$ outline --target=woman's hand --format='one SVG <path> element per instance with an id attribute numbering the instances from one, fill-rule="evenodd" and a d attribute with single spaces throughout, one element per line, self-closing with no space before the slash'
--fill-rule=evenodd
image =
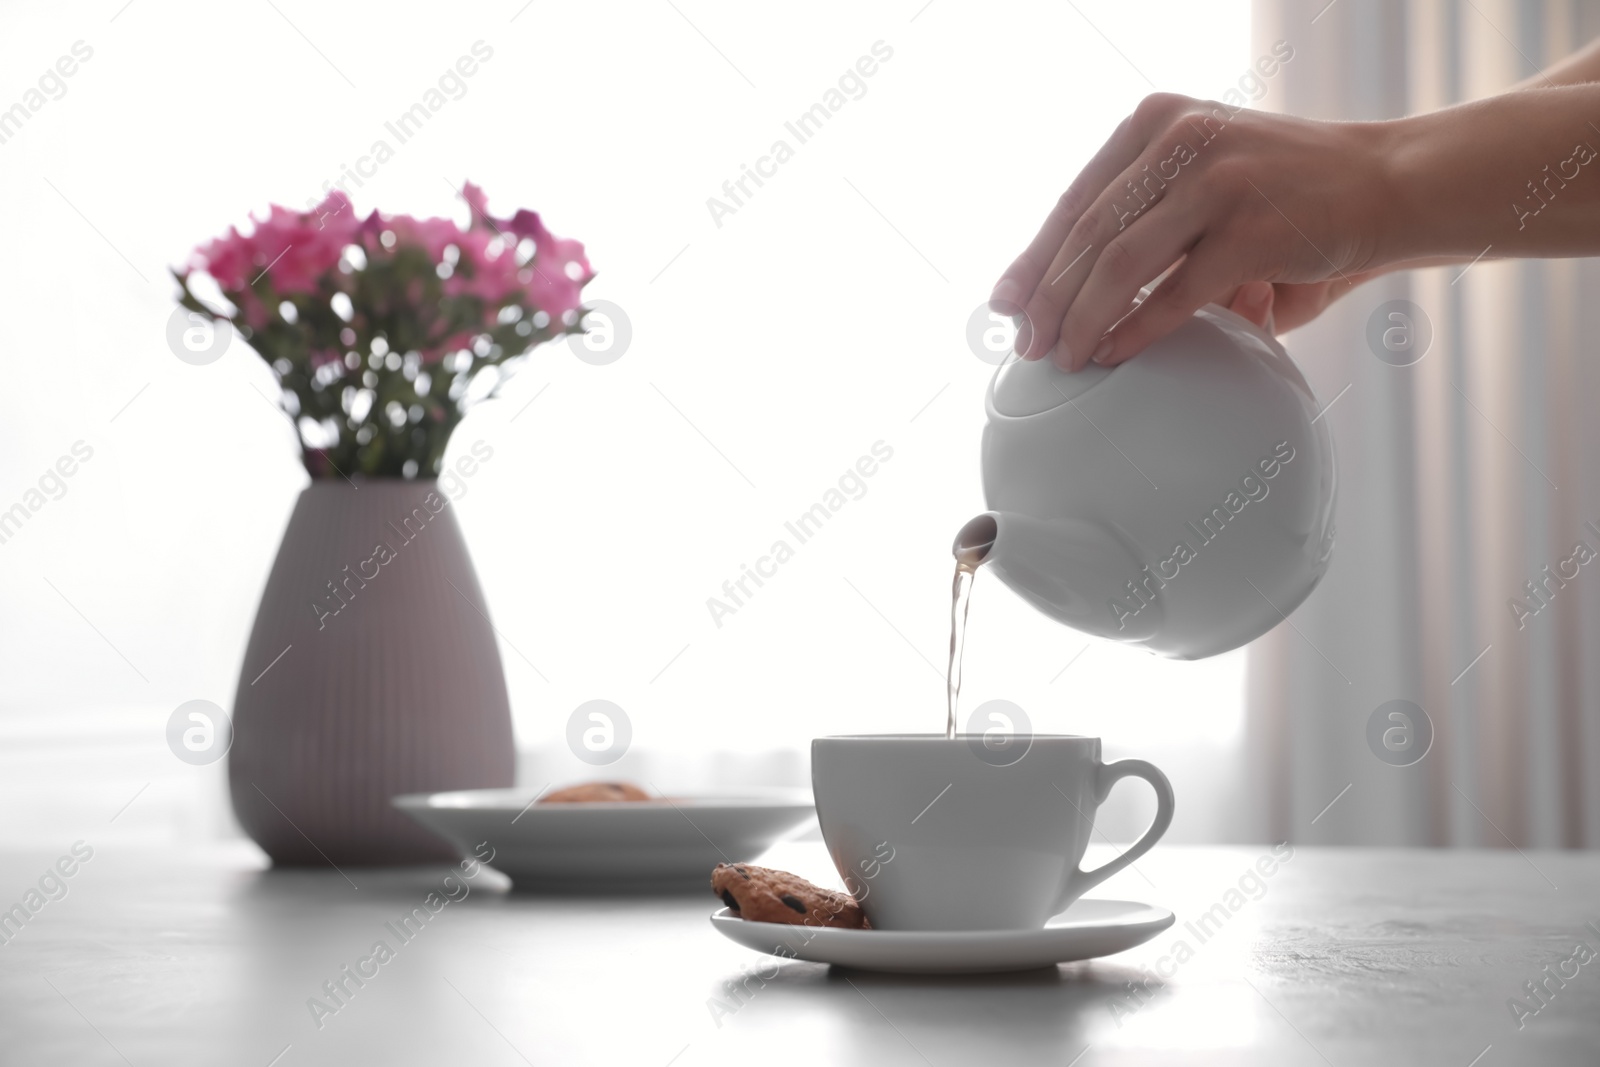
<path id="1" fill-rule="evenodd" d="M 1301 324 L 1386 261 L 1380 242 L 1388 221 L 1387 126 L 1380 124 L 1318 122 L 1231 108 L 1175 95 L 1147 96 L 1064 193 L 1037 236 L 997 283 L 989 302 L 997 313 L 1024 315 L 1016 348 L 1027 359 L 1051 355 L 1065 369 L 1077 370 L 1090 360 L 1109 365 L 1119 364 L 1182 323 L 1203 304 L 1223 301 L 1264 326 L 1275 316 L 1278 330 Z M 1153 293 L 1129 313 L 1137 292 L 1171 267 Z M 1274 283 L 1270 300 L 1259 286 L 1254 282 Z"/>

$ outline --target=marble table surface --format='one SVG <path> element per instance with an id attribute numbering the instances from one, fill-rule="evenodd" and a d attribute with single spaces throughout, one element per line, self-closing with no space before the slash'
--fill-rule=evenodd
<path id="1" fill-rule="evenodd" d="M 1600 868 L 1600 853 L 1298 849 L 1263 878 L 1256 862 L 1271 849 L 1160 847 L 1093 895 L 1158 903 L 1177 912 L 1177 924 L 1145 945 L 1106 959 L 1007 976 L 940 978 L 875 975 L 759 956 L 717 936 L 706 919 L 719 902 L 701 893 L 653 898 L 545 897 L 510 892 L 495 871 L 447 881 L 447 869 L 274 871 L 246 844 L 167 850 L 89 843 L 55 852 L 0 850 L 0 907 L 37 905 L 25 922 L 0 925 L 0 1064 L 294 1066 L 308 1064 L 612 1064 L 659 1067 L 720 1063 L 891 1064 L 1397 1064 L 1457 1067 L 1600 1063 Z M 820 844 L 788 843 L 769 862 L 820 877 L 828 872 Z M 393 925 L 434 891 L 449 901 L 404 941 Z M 343 977 L 382 942 L 390 952 L 360 986 Z M 324 984 L 343 980 L 343 996 L 330 997 Z"/>

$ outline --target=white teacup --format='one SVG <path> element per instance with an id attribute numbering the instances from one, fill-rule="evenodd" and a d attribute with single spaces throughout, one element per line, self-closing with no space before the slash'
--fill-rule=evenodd
<path id="1" fill-rule="evenodd" d="M 1169 827 L 1174 810 L 1173 790 L 1164 774 L 1149 762 L 1131 759 L 1102 764 L 1100 738 L 1074 736 L 1032 736 L 1014 763 L 987 759 L 981 737 L 930 735 L 866 735 L 817 738 L 812 745 L 813 788 L 822 834 L 837 869 L 877 930 L 972 930 L 1040 928 L 1091 888 L 1147 852 Z M 1116 781 L 1129 775 L 1145 779 L 1154 789 L 1159 807 L 1145 835 L 1115 859 L 1087 873 L 1080 866 L 1098 808 Z"/>

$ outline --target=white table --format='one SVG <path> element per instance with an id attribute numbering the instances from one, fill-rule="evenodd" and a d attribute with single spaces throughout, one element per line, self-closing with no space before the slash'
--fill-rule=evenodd
<path id="1" fill-rule="evenodd" d="M 1095 893 L 1172 906 L 1179 922 L 1147 945 L 1109 959 L 1008 977 L 937 979 L 870 975 L 760 957 L 718 937 L 706 920 L 718 902 L 707 893 L 666 899 L 540 898 L 508 893 L 493 872 L 481 873 L 406 943 L 387 926 L 442 888 L 445 871 L 269 871 L 247 845 L 161 853 L 105 844 L 0 949 L 0 1064 L 136 1065 L 603 1064 L 658 1067 L 720 1063 L 911 1064 L 1437 1064 L 1450 1067 L 1600 1063 L 1600 958 L 1581 966 L 1519 1030 L 1507 1002 L 1582 940 L 1599 953 L 1600 854 L 1300 849 L 1202 941 L 1184 926 L 1221 902 L 1266 850 L 1161 848 Z M 357 962 L 382 938 L 395 954 L 318 1025 L 306 1002 Z M 0 853 L 0 906 L 22 898 L 60 853 Z M 775 861 L 810 874 L 827 870 L 819 845 L 790 845 Z M 1138 1002 L 1128 992 L 1165 958 L 1171 977 Z M 1175 967 L 1174 946 L 1186 940 L 1194 955 Z"/>

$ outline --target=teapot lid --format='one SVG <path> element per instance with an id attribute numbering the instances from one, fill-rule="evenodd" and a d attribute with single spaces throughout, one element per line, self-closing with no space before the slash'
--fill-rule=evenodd
<path id="1" fill-rule="evenodd" d="M 1012 360 L 1001 366 L 991 384 L 991 402 L 996 413 L 1008 417 L 1024 417 L 1045 412 L 1077 398 L 1114 372 L 1114 369 L 1091 363 L 1075 373 L 1063 372 L 1048 358 L 1035 361 Z"/>

